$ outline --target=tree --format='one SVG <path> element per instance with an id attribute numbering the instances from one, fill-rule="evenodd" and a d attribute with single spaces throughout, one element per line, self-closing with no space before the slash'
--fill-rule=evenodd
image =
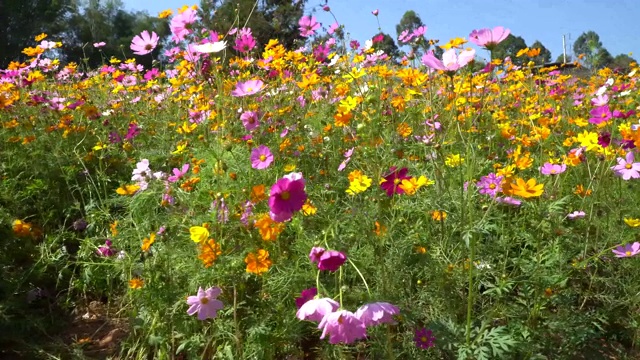
<path id="1" fill-rule="evenodd" d="M 616 56 L 615 56 L 612 61 L 610 65 L 609 65 L 612 69 L 627 72 L 629 71 L 631 67 L 631 63 L 636 62 L 633 58 L 626 54 L 620 54 Z"/>
<path id="2" fill-rule="evenodd" d="M 83 7 L 75 9 L 69 21 L 68 29 L 65 33 L 65 38 L 63 50 L 65 58 L 71 61 L 82 62 L 92 68 L 100 65 L 103 61 L 103 56 L 107 60 L 112 57 L 121 58 L 125 55 L 128 59 L 134 56 L 130 48 L 132 38 L 144 30 L 156 32 L 161 40 L 152 54 L 155 59 L 162 49 L 162 39 L 169 35 L 170 31 L 167 20 L 150 16 L 145 12 L 129 12 L 124 10 L 121 0 L 89 0 Z M 151 66 L 152 57 L 147 55 L 136 57 L 137 62 L 147 67 Z M 98 50 L 91 45 L 97 42 L 105 42 L 106 46 Z"/>
<path id="3" fill-rule="evenodd" d="M 425 26 L 418 14 L 414 10 L 410 10 L 405 12 L 400 21 L 396 26 L 396 30 L 398 39 L 402 33 L 406 31 L 410 34 L 420 27 Z M 416 57 L 420 57 L 422 52 L 428 51 L 430 47 L 430 43 L 426 41 L 425 37 L 420 37 L 420 38 L 412 40 L 409 45 L 411 48 L 411 54 Z M 400 43 L 401 46 L 405 44 Z"/>
<path id="4" fill-rule="evenodd" d="M 611 55 L 603 46 L 598 34 L 593 31 L 588 31 L 581 34 L 574 43 L 573 48 L 575 54 L 578 55 L 584 54 L 584 64 L 588 67 L 593 70 L 607 66 L 613 61 L 613 57 Z"/>
<path id="5" fill-rule="evenodd" d="M 23 48 L 36 45 L 34 37 L 42 33 L 49 34 L 48 40 L 57 42 L 59 36 L 64 32 L 67 21 L 74 8 L 75 1 L 71 0 L 22 0 L 8 1 L 0 1 L 0 67 L 5 68 L 10 61 L 16 60 L 23 61 L 27 57 L 21 53 Z"/>
<path id="6" fill-rule="evenodd" d="M 540 52 L 538 56 L 532 58 L 531 60 L 534 61 L 537 65 L 548 63 L 551 61 L 551 53 L 540 41 L 536 40 L 530 47 L 532 49 L 540 49 Z"/>
<path id="7" fill-rule="evenodd" d="M 507 38 L 498 44 L 494 49 L 492 53 L 493 58 L 502 60 L 509 56 L 514 64 L 521 65 L 528 60 L 524 57 L 516 57 L 517 53 L 521 50 L 527 48 L 525 40 L 522 37 L 509 34 Z"/>
<path id="8" fill-rule="evenodd" d="M 565 55 L 561 54 L 556 58 L 555 62 L 560 63 L 564 63 L 565 61 L 564 56 Z M 566 57 L 566 63 L 571 63 L 573 60 L 572 56 L 569 54 L 567 54 Z"/>
<path id="9" fill-rule="evenodd" d="M 292 48 L 296 43 L 305 39 L 299 35 L 298 21 L 304 14 L 304 6 L 306 0 L 294 2 L 287 0 L 266 0 L 260 1 L 256 4 L 256 0 L 202 0 L 203 5 L 199 14 L 203 20 L 203 25 L 209 29 L 214 30 L 221 34 L 226 34 L 231 28 L 247 26 L 252 29 L 252 33 L 256 40 L 258 53 L 270 39 L 276 39 L 287 48 Z"/>
<path id="10" fill-rule="evenodd" d="M 376 50 L 382 50 L 386 54 L 393 60 L 397 59 L 400 53 L 400 52 L 393 38 L 388 34 L 382 32 L 376 35 L 377 36 L 382 35 L 383 37 L 382 41 L 374 44 L 373 47 Z"/>

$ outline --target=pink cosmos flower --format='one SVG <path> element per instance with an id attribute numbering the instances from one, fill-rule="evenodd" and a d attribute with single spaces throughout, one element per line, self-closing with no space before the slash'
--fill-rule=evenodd
<path id="1" fill-rule="evenodd" d="M 216 299 L 222 292 L 220 288 L 216 287 L 212 287 L 204 291 L 200 286 L 196 296 L 189 296 L 186 303 L 190 306 L 186 313 L 189 315 L 193 315 L 198 313 L 198 320 L 205 320 L 209 318 L 215 318 L 217 315 L 217 311 L 223 309 L 223 303 L 219 300 Z"/>
<path id="2" fill-rule="evenodd" d="M 342 311 L 333 312 L 326 315 L 319 324 L 318 328 L 323 330 L 321 337 L 323 340 L 328 333 L 330 336 L 329 343 L 334 344 L 342 343 L 349 344 L 357 340 L 362 339 L 366 337 L 366 327 L 363 321 L 357 318 L 352 312 L 345 310 L 340 310 Z"/>
<path id="3" fill-rule="evenodd" d="M 259 126 L 258 118 L 258 114 L 256 112 L 250 111 L 246 111 L 241 114 L 240 119 L 242 122 L 244 126 L 247 131 L 251 131 L 255 129 Z"/>
<path id="4" fill-rule="evenodd" d="M 584 218 L 586 215 L 587 214 L 583 211 L 575 211 L 573 212 L 568 214 L 567 217 L 572 220 L 580 218 Z"/>
<path id="5" fill-rule="evenodd" d="M 455 49 L 449 49 L 443 53 L 442 60 L 437 59 L 432 51 L 422 56 L 422 64 L 433 69 L 450 72 L 454 72 L 463 67 L 473 60 L 475 56 L 475 50 L 473 49 L 462 51 L 458 56 Z"/>
<path id="6" fill-rule="evenodd" d="M 597 107 L 602 106 L 609 104 L 608 103 L 609 99 L 608 95 L 604 94 L 603 94 L 591 99 L 592 106 L 593 105 Z"/>
<path id="7" fill-rule="evenodd" d="M 268 168 L 272 163 L 274 158 L 273 155 L 268 147 L 264 145 L 260 145 L 259 147 L 253 149 L 251 153 L 251 158 L 252 168 L 260 170 Z"/>
<path id="8" fill-rule="evenodd" d="M 314 35 L 316 30 L 320 28 L 321 24 L 317 22 L 315 16 L 304 16 L 300 18 L 299 23 L 300 36 L 305 37 L 309 37 Z"/>
<path id="9" fill-rule="evenodd" d="M 249 80 L 245 82 L 238 82 L 235 89 L 231 93 L 232 96 L 239 97 L 247 96 L 255 94 L 264 88 L 264 83 L 260 80 Z"/>
<path id="10" fill-rule="evenodd" d="M 640 177 L 640 163 L 634 162 L 634 153 L 631 151 L 629 151 L 624 158 L 617 158 L 618 164 L 610 168 L 613 170 L 617 176 L 621 176 L 623 180 L 628 180 L 632 178 L 636 179 Z"/>
<path id="11" fill-rule="evenodd" d="M 105 46 L 107 44 L 104 42 L 96 42 L 98 43 L 93 43 L 93 46 L 96 48 L 100 48 Z"/>
<path id="12" fill-rule="evenodd" d="M 544 165 L 539 168 L 540 172 L 544 175 L 557 175 L 562 173 L 566 171 L 566 164 L 554 164 L 546 162 Z"/>
<path id="13" fill-rule="evenodd" d="M 327 32 L 329 35 L 333 35 L 334 33 L 339 27 L 340 26 L 338 22 L 334 22 L 329 28 L 327 31 Z"/>
<path id="14" fill-rule="evenodd" d="M 325 251 L 325 249 L 321 247 L 313 247 L 309 255 L 309 258 L 312 263 L 318 263 L 320 260 L 320 258 Z"/>
<path id="15" fill-rule="evenodd" d="M 172 183 L 176 182 L 181 178 L 188 172 L 190 165 L 189 163 L 185 163 L 182 167 L 182 169 L 174 168 L 172 169 L 174 175 L 169 176 L 167 180 Z"/>
<path id="16" fill-rule="evenodd" d="M 384 323 L 391 324 L 396 324 L 392 316 L 399 314 L 399 308 L 389 303 L 383 302 L 375 302 L 373 303 L 369 303 L 362 306 L 357 310 L 355 314 L 357 318 L 364 322 L 366 327 L 379 325 Z"/>
<path id="17" fill-rule="evenodd" d="M 634 242 L 634 243 L 619 246 L 611 251 L 619 258 L 627 257 L 631 257 L 637 255 L 640 251 L 640 243 L 638 242 Z"/>
<path id="18" fill-rule="evenodd" d="M 158 35 L 154 32 L 150 33 L 146 30 L 139 35 L 136 35 L 132 40 L 130 47 L 134 54 L 139 55 L 145 55 L 151 53 L 157 45 L 159 39 Z"/>
<path id="19" fill-rule="evenodd" d="M 506 39 L 510 33 L 510 30 L 505 28 L 501 26 L 497 26 L 492 29 L 487 28 L 478 30 L 474 30 L 469 34 L 470 41 L 479 46 L 484 47 L 490 50 L 496 46 L 499 43 Z"/>
<path id="20" fill-rule="evenodd" d="M 325 250 L 320 256 L 318 262 L 318 269 L 325 271 L 335 272 L 337 270 L 346 262 L 347 258 L 345 254 L 341 252 L 334 250 Z"/>
<path id="21" fill-rule="evenodd" d="M 170 23 L 170 29 L 172 33 L 172 39 L 176 43 L 178 43 L 185 39 L 186 36 L 192 33 L 191 25 L 197 21 L 197 11 L 191 8 L 189 8 L 183 12 L 173 17 Z"/>
<path id="22" fill-rule="evenodd" d="M 495 198 L 496 202 L 501 203 L 507 205 L 516 206 L 516 207 L 521 205 L 523 203 L 519 200 L 508 196 L 506 197 L 499 197 Z"/>
<path id="23" fill-rule="evenodd" d="M 305 181 L 303 178 L 301 173 L 291 173 L 280 179 L 271 187 L 270 192 L 269 205 L 273 220 L 278 222 L 282 222 L 288 220 L 292 217 L 293 213 L 300 210 L 308 197 L 305 191 Z"/>
<path id="24" fill-rule="evenodd" d="M 335 311 L 340 307 L 339 303 L 330 298 L 321 298 L 317 299 L 312 299 L 305 302 L 297 311 L 296 315 L 299 320 L 305 320 L 318 322 L 322 320 L 326 315 Z"/>
<path id="25" fill-rule="evenodd" d="M 476 185 L 479 189 L 479 193 L 482 194 L 488 195 L 493 198 L 495 198 L 497 194 L 502 188 L 502 184 L 503 176 L 498 176 L 497 177 L 495 173 L 491 173 L 486 176 L 481 177 L 481 180 L 476 183 Z"/>
<path id="26" fill-rule="evenodd" d="M 379 15 L 379 11 L 380 10 L 376 9 L 372 11 L 372 13 L 374 16 L 378 16 Z"/>

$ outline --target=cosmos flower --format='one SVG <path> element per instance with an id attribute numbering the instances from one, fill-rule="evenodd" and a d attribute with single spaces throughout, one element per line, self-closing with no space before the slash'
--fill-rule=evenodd
<path id="1" fill-rule="evenodd" d="M 634 153 L 631 151 L 629 151 L 624 158 L 617 158 L 618 164 L 611 167 L 615 174 L 620 177 L 624 180 L 629 180 L 632 178 L 636 179 L 640 177 L 640 163 L 634 161 Z"/>
<path id="2" fill-rule="evenodd" d="M 352 312 L 346 310 L 342 310 L 326 314 L 318 326 L 318 328 L 323 330 L 320 338 L 324 339 L 326 335 L 330 335 L 329 342 L 333 344 L 343 343 L 348 344 L 352 343 L 357 340 L 362 339 L 366 337 L 366 327 L 363 321 L 357 318 Z"/>
<path id="3" fill-rule="evenodd" d="M 187 311 L 187 315 L 193 315 L 197 313 L 198 320 L 205 320 L 209 318 L 215 318 L 217 315 L 217 311 L 223 309 L 223 303 L 216 298 L 222 293 L 221 289 L 217 287 L 212 287 L 206 290 L 204 290 L 200 287 L 196 295 L 187 297 L 187 304 L 191 306 Z"/>
<path id="4" fill-rule="evenodd" d="M 155 32 L 150 33 L 146 30 L 139 35 L 136 35 L 132 40 L 130 47 L 134 54 L 139 55 L 145 55 L 150 53 L 154 50 L 158 43 L 159 37 Z"/>
<path id="5" fill-rule="evenodd" d="M 473 30 L 469 35 L 470 41 L 479 46 L 484 47 L 490 50 L 492 49 L 499 43 L 506 39 L 510 33 L 510 30 L 505 28 L 501 26 L 497 26 L 492 29 L 486 28 L 477 30 Z"/>
<path id="6" fill-rule="evenodd" d="M 264 83 L 260 80 L 249 80 L 245 82 L 238 82 L 235 89 L 231 93 L 232 96 L 238 97 L 242 97 L 252 95 L 257 93 L 264 88 Z"/>
<path id="7" fill-rule="evenodd" d="M 422 56 L 422 64 L 436 70 L 440 70 L 450 72 L 454 72 L 463 67 L 473 60 L 475 56 L 475 50 L 473 49 L 461 51 L 458 55 L 455 49 L 449 49 L 443 53 L 442 60 L 437 59 L 432 51 Z"/>
<path id="8" fill-rule="evenodd" d="M 637 255 L 640 251 L 640 244 L 639 242 L 635 242 L 633 243 L 627 244 L 623 246 L 621 245 L 611 251 L 619 258 L 627 257 L 631 257 Z"/>
<path id="9" fill-rule="evenodd" d="M 268 147 L 264 145 L 260 145 L 260 146 L 252 150 L 250 159 L 252 164 L 252 168 L 260 170 L 268 168 L 272 163 L 274 158 L 273 155 Z"/>
<path id="10" fill-rule="evenodd" d="M 291 218 L 293 213 L 300 210 L 308 197 L 305 191 L 305 181 L 301 173 L 292 173 L 280 179 L 272 186 L 270 192 L 269 205 L 271 213 L 275 216 L 274 220 L 280 222 L 288 220 Z"/>
<path id="11" fill-rule="evenodd" d="M 399 314 L 399 309 L 394 305 L 384 302 L 375 302 L 373 303 L 369 303 L 362 306 L 357 310 L 355 314 L 357 318 L 361 320 L 367 327 L 374 326 L 386 323 L 389 324 L 396 324 L 392 316 Z"/>

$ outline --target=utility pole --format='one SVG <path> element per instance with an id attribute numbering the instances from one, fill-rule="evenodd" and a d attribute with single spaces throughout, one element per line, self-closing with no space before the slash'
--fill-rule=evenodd
<path id="1" fill-rule="evenodd" d="M 564 33 L 562 37 L 563 49 L 563 64 L 566 64 L 566 45 L 565 36 Z"/>

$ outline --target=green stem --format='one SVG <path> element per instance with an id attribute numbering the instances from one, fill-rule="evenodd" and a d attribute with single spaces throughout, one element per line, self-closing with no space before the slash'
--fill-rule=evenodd
<path id="1" fill-rule="evenodd" d="M 468 279 L 468 291 L 467 308 L 466 331 L 466 344 L 468 348 L 470 346 L 471 330 L 471 323 L 473 300 L 473 265 L 475 253 L 475 236 L 472 235 L 469 246 L 470 246 L 469 270 Z"/>

